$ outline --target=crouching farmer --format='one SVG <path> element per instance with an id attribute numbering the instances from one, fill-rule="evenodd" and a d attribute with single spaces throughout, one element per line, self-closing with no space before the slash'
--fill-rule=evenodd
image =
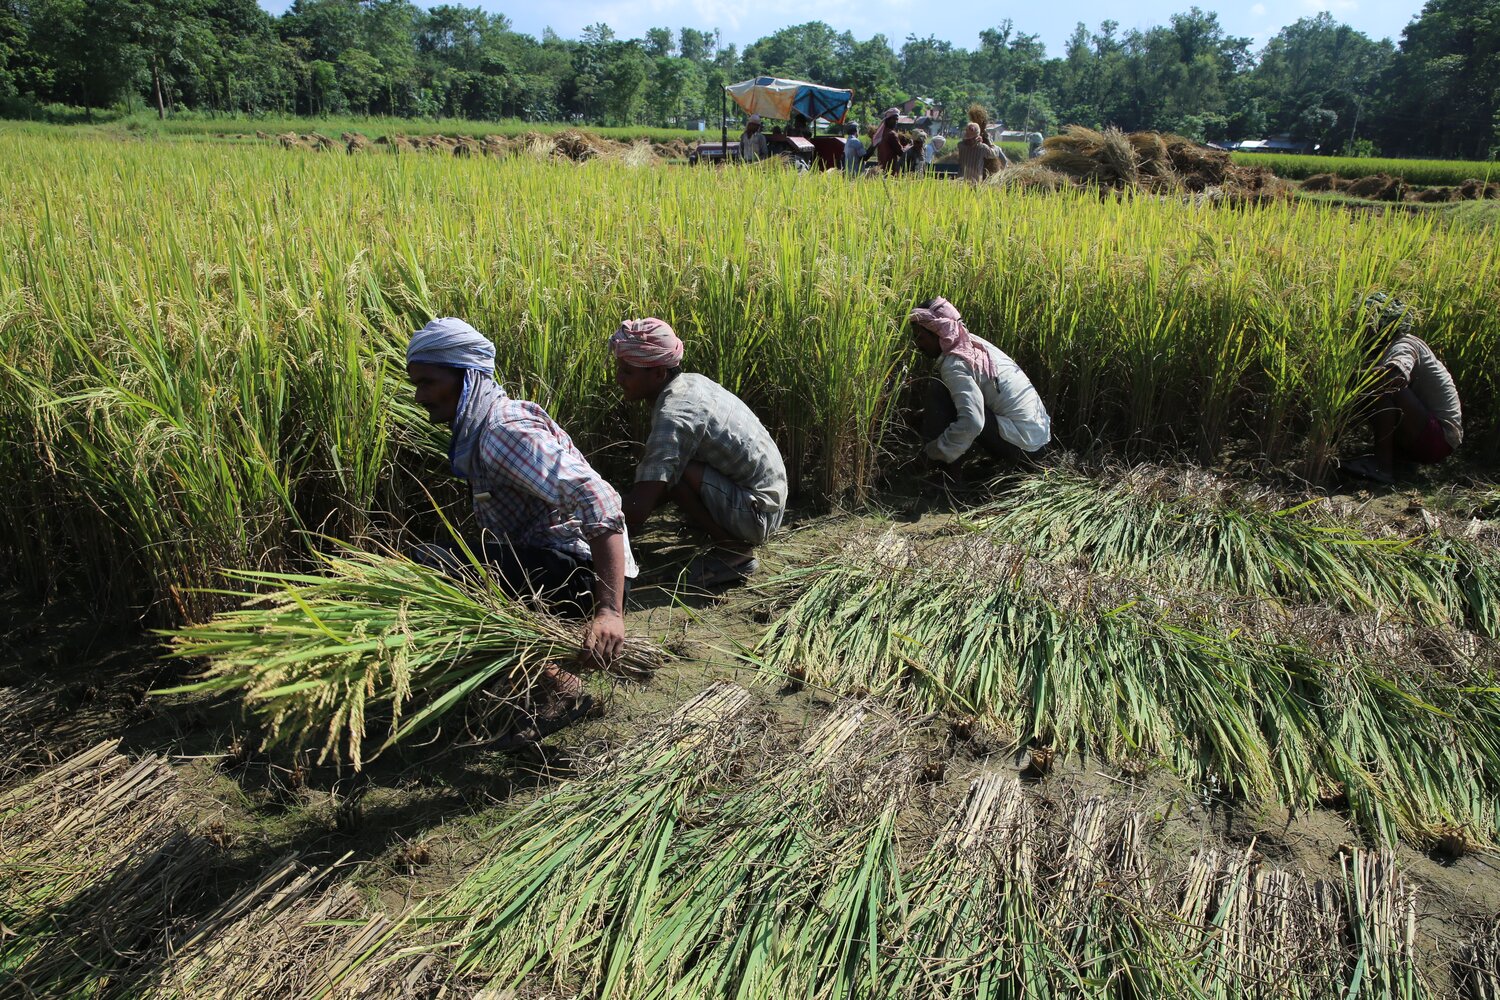
<path id="1" fill-rule="evenodd" d="M 976 442 L 992 456 L 1013 464 L 1028 464 L 1038 458 L 1050 439 L 1050 418 L 1041 399 L 1026 375 L 1007 354 L 967 330 L 958 311 L 948 300 L 940 297 L 923 302 L 908 316 L 909 328 L 919 352 L 938 361 L 936 379 L 932 380 L 923 411 L 924 456 L 952 478 L 957 479 L 958 462 Z"/>
<path id="2" fill-rule="evenodd" d="M 1449 457 L 1462 443 L 1462 416 L 1459 396 L 1452 376 L 1427 343 L 1415 335 L 1415 317 L 1409 306 L 1378 291 L 1365 300 L 1365 332 L 1371 355 L 1379 354 L 1372 377 L 1374 454 L 1351 461 L 1345 468 L 1357 475 L 1387 485 L 1393 484 L 1397 458 L 1417 464 L 1435 464 Z"/>
<path id="3" fill-rule="evenodd" d="M 495 351 L 490 341 L 462 319 L 435 319 L 411 337 L 407 350 L 407 372 L 418 402 L 433 422 L 451 425 L 450 461 L 453 473 L 470 483 L 474 513 L 483 533 L 483 557 L 506 589 L 518 597 L 531 597 L 563 617 L 590 617 L 583 650 L 596 665 L 606 666 L 619 655 L 624 641 L 623 600 L 626 576 L 635 576 L 619 494 L 591 467 L 564 431 L 535 403 L 510 398 L 495 379 Z M 577 718 L 590 706 L 579 677 L 550 664 L 536 693 L 537 713 L 522 735 L 536 738 Z M 451 551 L 429 549 L 418 557 L 450 569 L 464 565 Z"/>
<path id="4" fill-rule="evenodd" d="M 759 568 L 753 553 L 780 525 L 785 509 L 787 482 L 782 455 L 762 423 L 742 400 L 704 375 L 681 372 L 684 345 L 666 322 L 652 318 L 625 321 L 608 341 L 616 360 L 616 380 L 626 400 L 647 403 L 651 410 L 651 425 L 633 487 L 623 499 L 627 530 L 638 533 L 651 513 L 670 499 L 689 523 L 708 533 L 715 547 L 694 561 L 687 582 L 700 588 L 739 582 Z"/>

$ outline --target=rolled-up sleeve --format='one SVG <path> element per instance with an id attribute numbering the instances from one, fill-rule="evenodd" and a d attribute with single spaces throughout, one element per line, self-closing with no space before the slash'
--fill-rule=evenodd
<path id="1" fill-rule="evenodd" d="M 601 478 L 574 449 L 564 447 L 546 422 L 533 416 L 508 418 L 484 443 L 493 473 L 520 491 L 531 495 L 555 507 L 563 518 L 577 523 L 582 537 L 592 540 L 602 534 L 623 530 L 624 521 L 620 498 L 616 490 Z"/>
<path id="2" fill-rule="evenodd" d="M 985 420 L 985 408 L 982 390 L 972 373 L 965 365 L 950 356 L 945 356 L 939 366 L 939 376 L 951 395 L 958 416 L 940 436 L 927 445 L 925 451 L 928 457 L 944 462 L 954 462 L 967 451 L 984 428 Z"/>

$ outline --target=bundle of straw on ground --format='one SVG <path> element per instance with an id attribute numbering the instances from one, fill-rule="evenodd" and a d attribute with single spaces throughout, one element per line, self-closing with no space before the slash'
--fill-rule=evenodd
<path id="1" fill-rule="evenodd" d="M 339 547 L 336 553 L 322 555 L 322 574 L 235 572 L 230 577 L 252 588 L 234 595 L 245 606 L 172 633 L 171 657 L 205 660 L 206 671 L 198 681 L 157 693 L 234 691 L 265 721 L 270 745 L 322 738 L 321 759 L 347 759 L 356 769 L 383 749 L 433 725 L 469 703 L 471 696 L 485 694 L 499 725 L 530 706 L 534 683 L 550 663 L 575 668 L 581 656 L 583 625 L 540 613 L 507 594 L 501 582 L 479 561 L 460 573 L 431 568 L 397 555 Z M 662 660 L 662 649 L 652 641 L 631 637 L 610 669 L 627 676 L 642 676 Z M 373 748 L 366 745 L 369 727 L 379 724 L 385 735 Z"/>
<path id="2" fill-rule="evenodd" d="M 636 954 L 650 931 L 652 911 L 669 863 L 675 858 L 674 841 L 692 799 L 707 785 L 739 765 L 753 743 L 752 723 L 745 715 L 749 692 L 721 683 L 701 693 L 590 776 L 562 784 L 525 806 L 492 832 L 492 857 L 437 903 L 437 909 L 462 922 L 451 934 L 458 945 L 458 967 L 491 978 L 498 985 L 512 988 L 532 973 L 553 977 L 559 983 L 584 981 L 596 996 L 613 996 L 641 975 Z"/>
<path id="3" fill-rule="evenodd" d="M 1064 562 L 1078 560 L 1095 572 L 1147 574 L 1168 584 L 1285 599 L 1355 612 L 1375 611 L 1409 618 L 1425 624 L 1471 630 L 1490 638 L 1500 637 L 1500 550 L 1486 540 L 1465 539 L 1445 530 L 1418 537 L 1370 534 L 1371 526 L 1337 515 L 1321 500 L 1294 501 L 1266 492 L 1257 492 L 1210 474 L 1145 466 L 1100 479 L 1058 470 L 1020 480 L 1002 499 L 975 511 L 971 520 L 992 538 L 1023 545 L 1037 557 Z"/>
<path id="4" fill-rule="evenodd" d="M 174 922 L 202 896 L 217 853 L 206 840 L 186 833 L 176 820 L 179 803 L 176 773 L 164 760 L 152 756 L 133 762 L 118 753 L 118 741 L 102 743 L 50 768 L 36 770 L 20 784 L 0 794 L 0 969 L 8 982 L 7 996 L 85 996 L 130 980 L 163 944 Z"/>
<path id="5" fill-rule="evenodd" d="M 1427 845 L 1455 826 L 1474 844 L 1500 841 L 1500 689 L 1493 684 L 1494 662 L 1439 643 L 1426 650 L 1417 640 L 1425 635 L 1317 609 L 1291 613 L 1265 602 L 1154 590 L 1139 583 L 1028 559 L 1024 552 L 973 538 L 941 542 L 926 552 L 868 536 L 853 540 L 845 555 L 782 578 L 796 594 L 760 644 L 759 662 L 775 676 L 793 675 L 837 691 L 870 691 L 915 711 L 942 710 L 983 721 L 1016 742 L 1126 762 L 1136 754 L 1159 755 L 1182 777 L 1303 810 L 1340 797 L 1361 828 L 1388 839 L 1403 836 Z"/>
<path id="6" fill-rule="evenodd" d="M 420 943 L 400 922 L 375 914 L 356 889 L 336 881 L 343 872 L 338 865 L 315 869 L 289 858 L 271 867 L 260 879 L 221 904 L 170 943 L 170 958 L 150 981 L 132 992 L 146 1000 L 174 1000 L 185 996 L 209 1000 L 233 1000 L 254 995 L 340 1000 L 437 994 L 461 998 L 477 992 L 455 977 L 442 955 L 417 948 Z"/>
<path id="7" fill-rule="evenodd" d="M 1500 1000 L 1500 916 L 1480 921 L 1467 935 L 1454 962 L 1454 976 L 1467 1000 Z"/>

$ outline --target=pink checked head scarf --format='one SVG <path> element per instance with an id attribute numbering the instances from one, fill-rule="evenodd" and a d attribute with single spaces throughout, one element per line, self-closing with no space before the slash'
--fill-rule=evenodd
<path id="1" fill-rule="evenodd" d="M 994 364 L 985 348 L 973 339 L 961 319 L 961 315 L 947 299 L 939 297 L 931 301 L 930 308 L 916 307 L 907 319 L 938 336 L 942 353 L 954 355 L 968 362 L 978 376 L 989 378 L 995 375 Z"/>
<path id="2" fill-rule="evenodd" d="M 609 339 L 609 346 L 615 357 L 629 365 L 641 368 L 672 367 L 680 364 L 684 354 L 684 346 L 669 324 L 657 318 L 625 320 Z"/>

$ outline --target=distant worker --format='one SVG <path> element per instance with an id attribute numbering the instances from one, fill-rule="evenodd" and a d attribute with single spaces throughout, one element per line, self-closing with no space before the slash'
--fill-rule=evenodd
<path id="1" fill-rule="evenodd" d="M 665 321 L 651 318 L 624 321 L 608 342 L 616 360 L 616 380 L 626 400 L 650 405 L 651 424 L 633 486 L 623 503 L 627 530 L 639 532 L 652 512 L 671 500 L 689 523 L 708 533 L 715 546 L 699 557 L 689 569 L 688 584 L 704 588 L 743 581 L 759 568 L 753 552 L 781 525 L 787 496 L 787 478 L 782 456 L 766 428 L 745 403 L 722 386 L 700 374 L 681 372 L 684 345 Z"/>
<path id="2" fill-rule="evenodd" d="M 958 156 L 961 178 L 965 181 L 976 184 L 984 181 L 988 174 L 996 172 L 1006 162 L 999 150 L 984 139 L 982 129 L 978 123 L 970 122 L 966 127 L 964 136 L 958 145 Z"/>
<path id="3" fill-rule="evenodd" d="M 1044 138 L 1040 132 L 1030 132 L 1027 137 L 1028 147 L 1028 159 L 1034 159 L 1042 155 Z"/>
<path id="4" fill-rule="evenodd" d="M 434 319 L 412 335 L 407 348 L 407 373 L 417 401 L 433 422 L 451 425 L 449 456 L 453 473 L 469 483 L 475 517 L 483 534 L 480 554 L 505 590 L 518 597 L 534 597 L 543 607 L 565 617 L 590 617 L 583 650 L 600 666 L 617 658 L 624 642 L 623 602 L 626 578 L 636 576 L 619 495 L 590 465 L 568 436 L 538 404 L 511 398 L 495 379 L 495 351 L 492 343 L 467 322 L 454 318 Z M 542 672 L 535 715 L 512 737 L 535 739 L 579 717 L 591 704 L 578 677 L 551 664 Z M 444 569 L 463 569 L 466 563 L 451 549 L 430 545 L 418 550 L 418 560 Z"/>
<path id="5" fill-rule="evenodd" d="M 898 173 L 902 168 L 906 144 L 897 129 L 900 112 L 898 108 L 892 107 L 884 112 L 881 123 L 876 129 L 872 137 L 870 149 L 866 154 L 866 158 L 872 154 L 876 156 L 878 165 L 888 173 Z"/>
<path id="6" fill-rule="evenodd" d="M 968 331 L 955 307 L 941 296 L 921 303 L 908 317 L 909 328 L 919 353 L 938 361 L 936 378 L 931 381 L 923 412 L 924 457 L 951 479 L 958 479 L 958 462 L 976 442 L 994 457 L 1014 464 L 1031 464 L 1051 441 L 1050 418 L 1037 391 L 1020 367 L 1004 352 Z"/>
<path id="7" fill-rule="evenodd" d="M 925 143 L 924 152 L 924 166 L 929 172 L 932 168 L 934 163 L 941 155 L 947 141 L 946 137 L 939 135 L 935 135 Z"/>
<path id="8" fill-rule="evenodd" d="M 843 165 L 846 172 L 851 176 L 858 176 L 861 172 L 866 150 L 859 137 L 859 130 L 857 124 L 852 123 L 846 126 L 846 138 L 843 151 L 844 158 Z"/>
<path id="9" fill-rule="evenodd" d="M 768 139 L 762 132 L 762 122 L 760 114 L 751 114 L 747 120 L 745 128 L 739 141 L 740 155 L 745 162 L 755 162 L 765 159 L 769 153 Z"/>
<path id="10" fill-rule="evenodd" d="M 919 129 L 915 129 L 909 136 L 910 144 L 904 152 L 903 172 L 914 174 L 918 176 L 922 175 L 926 166 L 926 156 L 927 134 Z"/>
<path id="11" fill-rule="evenodd" d="M 793 112 L 792 118 L 787 127 L 786 135 L 795 137 L 812 138 L 811 121 L 799 112 Z"/>
<path id="12" fill-rule="evenodd" d="M 1451 374 L 1426 342 L 1414 334 L 1416 317 L 1410 306 L 1379 291 L 1366 299 L 1363 308 L 1363 327 L 1369 354 L 1378 354 L 1373 373 L 1371 426 L 1374 440 L 1374 455 L 1360 457 L 1344 465 L 1349 472 L 1385 485 L 1394 484 L 1397 459 L 1418 464 L 1435 464 L 1447 458 L 1463 443 L 1462 416 L 1459 396 Z"/>

